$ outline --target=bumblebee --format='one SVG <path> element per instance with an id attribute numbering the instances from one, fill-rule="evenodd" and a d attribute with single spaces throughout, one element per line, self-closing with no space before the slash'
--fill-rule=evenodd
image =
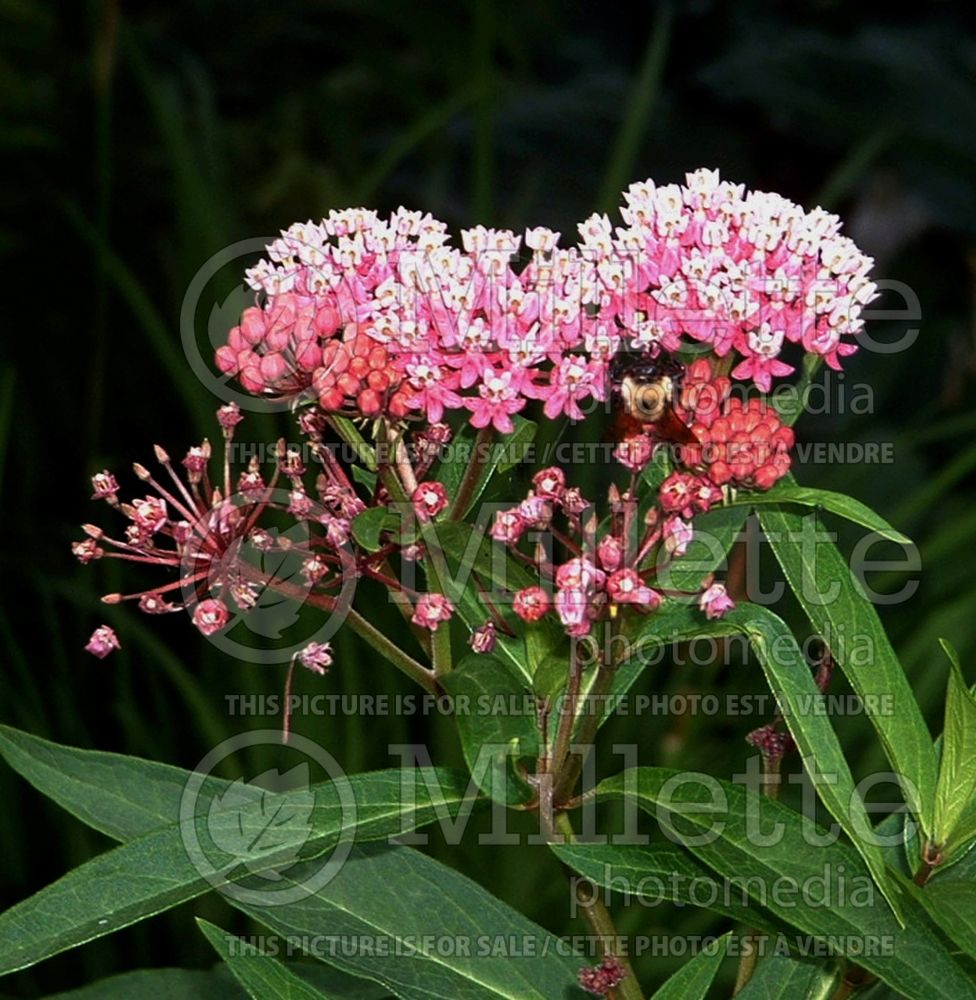
<path id="1" fill-rule="evenodd" d="M 644 353 L 623 353 L 615 354 L 610 365 L 611 393 L 615 414 L 613 437 L 618 441 L 651 428 L 658 439 L 681 444 L 697 444 L 699 439 L 678 415 L 675 408 L 680 394 L 685 365 L 673 357 L 664 354 L 654 357 Z"/>

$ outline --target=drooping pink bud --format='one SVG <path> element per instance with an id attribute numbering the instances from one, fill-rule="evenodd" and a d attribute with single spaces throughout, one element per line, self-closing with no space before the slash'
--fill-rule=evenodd
<path id="1" fill-rule="evenodd" d="M 85 647 L 86 651 L 102 660 L 113 650 L 120 649 L 121 645 L 113 629 L 105 624 L 95 629 Z"/>

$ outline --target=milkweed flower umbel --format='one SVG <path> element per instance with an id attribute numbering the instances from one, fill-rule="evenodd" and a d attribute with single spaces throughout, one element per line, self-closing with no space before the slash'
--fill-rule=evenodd
<path id="1" fill-rule="evenodd" d="M 229 405 L 218 410 L 226 452 L 217 482 L 210 478 L 211 450 L 208 442 L 190 449 L 182 463 L 182 476 L 163 448 L 156 447 L 156 458 L 162 470 L 158 476 L 137 462 L 132 470 L 148 493 L 129 502 L 120 501 L 118 483 L 113 474 L 104 471 L 93 477 L 95 497 L 106 501 L 129 522 L 118 538 L 91 523 L 82 527 L 87 537 L 72 544 L 72 552 L 83 565 L 105 558 L 120 559 L 146 568 L 169 571 L 169 579 L 135 593 L 105 595 L 106 604 L 135 600 L 142 612 L 155 615 L 186 609 L 199 632 L 210 637 L 226 628 L 234 616 L 252 612 L 264 588 L 287 584 L 292 594 L 313 599 L 319 594 L 325 602 L 348 575 L 376 572 L 367 553 L 360 563 L 347 551 L 350 519 L 366 507 L 343 470 L 330 455 L 315 480 L 315 497 L 310 496 L 302 477 L 308 472 L 297 450 L 277 444 L 273 471 L 267 479 L 257 459 L 251 459 L 235 478 L 235 463 L 231 461 L 233 438 L 240 416 L 237 406 Z M 271 562 L 278 567 L 287 556 L 298 560 L 297 578 L 304 584 L 279 580 L 251 555 L 281 554 Z M 114 632 L 93 635 L 88 650 L 103 657 L 113 646 Z M 299 528 L 298 540 L 265 526 L 266 521 L 279 522 L 284 513 Z"/>
<path id="2" fill-rule="evenodd" d="M 325 219 L 294 224 L 267 247 L 267 257 L 246 273 L 256 298 L 215 355 L 217 366 L 252 394 L 315 402 L 327 413 L 437 422 L 452 411 L 464 412 L 472 425 L 510 432 L 514 417 L 531 400 L 542 400 L 546 416 L 583 420 L 586 405 L 608 398 L 607 362 L 619 351 L 674 352 L 698 343 L 725 360 L 733 381 L 750 383 L 763 392 L 795 369 L 784 357 L 791 344 L 821 357 L 834 369 L 857 347 L 853 339 L 863 326 L 863 310 L 878 291 L 868 276 L 872 263 L 840 230 L 840 219 L 818 207 L 808 212 L 778 194 L 754 191 L 720 179 L 718 172 L 704 169 L 687 174 L 684 185 L 637 182 L 624 192 L 618 227 L 605 215 L 593 215 L 578 226 L 578 245 L 561 248 L 558 233 L 536 227 L 521 235 L 477 226 L 461 233 L 461 248 L 452 245 L 443 222 L 401 207 L 386 218 L 362 207 L 330 212 Z"/>
<path id="3" fill-rule="evenodd" d="M 149 615 L 185 609 L 198 629 L 213 636 L 253 610 L 259 594 L 284 582 L 251 562 L 245 552 L 295 556 L 299 589 L 327 608 L 345 579 L 366 576 L 390 588 L 415 629 L 433 632 L 455 612 L 432 578 L 418 589 L 394 578 L 396 564 L 427 575 L 440 517 L 462 498 L 467 513 L 479 481 L 441 477 L 444 447 L 461 432 L 480 446 L 524 428 L 523 412 L 580 422 L 595 407 L 619 396 L 625 351 L 670 370 L 668 413 L 688 431 L 678 436 L 646 414 L 613 450 L 614 473 L 622 482 L 607 492 L 605 517 L 556 464 L 536 472 L 526 496 L 494 516 L 489 536 L 537 574 L 535 583 L 504 590 L 514 618 L 529 624 L 549 617 L 575 638 L 620 615 L 652 615 L 670 600 L 685 600 L 713 619 L 735 606 L 719 582 L 682 594 L 667 586 L 668 569 L 689 551 L 698 517 L 733 499 L 737 491 L 769 490 L 789 472 L 795 436 L 766 398 L 805 350 L 836 370 L 852 352 L 877 286 L 869 277 L 872 262 L 841 232 L 840 219 L 818 207 L 807 211 L 778 194 L 750 191 L 702 168 L 677 184 L 634 183 L 624 192 L 618 218 L 596 213 L 579 224 L 571 240 L 541 226 L 523 233 L 474 225 L 453 241 L 444 223 L 403 206 L 388 215 L 353 207 L 287 227 L 245 277 L 255 296 L 215 353 L 216 366 L 249 393 L 290 403 L 304 441 L 302 449 L 280 446 L 272 461 L 233 462 L 232 446 L 242 413 L 235 403 L 217 413 L 225 448 L 219 472 L 209 442 L 198 443 L 175 466 L 159 448 L 160 475 L 135 465 L 142 495 L 123 503 L 117 477 L 103 469 L 92 480 L 93 493 L 128 520 L 117 538 L 90 524 L 71 550 L 82 564 L 114 557 L 172 572 L 169 579 L 138 593 L 107 595 L 110 604 L 132 598 Z M 367 509 L 405 502 L 421 532 L 405 533 L 383 514 L 361 531 L 356 519 Z M 472 647 L 486 652 L 510 625 L 493 606 L 489 625 L 470 621 Z M 329 433 L 373 456 L 369 468 L 348 469 L 325 445 Z M 304 529 L 303 543 L 280 542 L 273 522 L 284 518 Z"/>

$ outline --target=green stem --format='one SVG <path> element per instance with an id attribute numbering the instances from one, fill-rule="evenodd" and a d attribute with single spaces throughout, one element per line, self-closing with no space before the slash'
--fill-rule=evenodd
<path id="1" fill-rule="evenodd" d="M 601 706 L 604 698 L 610 691 L 617 668 L 624 656 L 615 656 L 616 641 L 620 627 L 620 618 L 612 618 L 607 621 L 604 633 L 604 639 L 608 646 L 598 660 L 598 673 L 588 694 L 588 699 L 592 704 L 592 710 L 585 712 L 579 726 L 576 744 L 581 747 L 591 746 L 602 720 Z M 584 754 L 568 755 L 568 746 L 565 760 L 557 760 L 554 770 L 554 801 L 557 807 L 571 798 L 584 764 Z M 577 712 L 575 712 L 570 733 L 575 726 Z"/>
<path id="2" fill-rule="evenodd" d="M 459 486 L 448 516 L 448 520 L 457 521 L 463 519 L 471 503 L 484 469 L 486 456 L 490 448 L 494 435 L 494 429 L 490 425 L 479 430 L 474 440 L 472 456 Z"/>
<path id="3" fill-rule="evenodd" d="M 601 956 L 613 955 L 627 974 L 612 993 L 618 1000 L 644 1000 L 640 986 L 626 955 L 618 954 L 616 943 L 620 937 L 609 912 L 601 899 L 598 887 L 587 880 L 582 881 L 566 869 L 573 879 L 572 886 L 576 896 L 577 909 L 591 934 L 599 940 Z M 575 832 L 567 813 L 560 813 L 556 820 L 556 831 L 570 843 L 575 840 Z M 588 886 L 585 896 L 580 894 L 580 890 Z"/>
<path id="4" fill-rule="evenodd" d="M 398 647 L 393 641 L 367 621 L 364 617 L 350 607 L 345 612 L 344 622 L 382 656 L 430 693 L 437 694 L 438 690 L 435 674 Z M 243 563 L 239 563 L 240 568 L 245 577 L 259 581 L 269 588 L 289 598 L 332 612 L 336 610 L 335 598 L 322 594 L 308 594 L 305 589 L 276 578 L 269 578 Z"/>
<path id="5" fill-rule="evenodd" d="M 572 735 L 577 716 L 582 675 L 582 665 L 577 654 L 577 647 L 574 642 L 572 649 L 569 674 L 566 691 L 561 702 L 557 733 L 551 759 L 551 769 L 554 776 L 554 802 L 558 803 L 562 801 L 557 791 L 562 785 L 562 777 L 569 764 L 568 760 Z"/>
<path id="6" fill-rule="evenodd" d="M 356 633 L 378 652 L 404 673 L 423 687 L 431 694 L 437 694 L 436 671 L 437 658 L 436 653 L 438 631 L 448 631 L 440 629 L 435 632 L 434 653 L 435 670 L 431 671 L 403 651 L 391 640 L 357 612 L 350 608 L 345 621 Z"/>

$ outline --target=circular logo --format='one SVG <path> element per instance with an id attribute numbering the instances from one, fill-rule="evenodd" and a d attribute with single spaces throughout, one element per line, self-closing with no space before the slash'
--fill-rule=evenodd
<path id="1" fill-rule="evenodd" d="M 276 770 L 266 772 L 249 781 L 216 782 L 211 773 L 217 764 L 243 749 L 257 745 L 282 746 L 279 730 L 258 730 L 230 737 L 206 754 L 187 780 L 180 802 L 179 818 L 183 845 L 193 866 L 205 880 L 224 895 L 241 902 L 265 907 L 293 903 L 317 892 L 339 873 L 353 846 L 357 807 L 351 784 L 335 758 L 314 741 L 294 733 L 287 746 L 307 758 L 283 774 Z M 317 764 L 331 780 L 317 785 L 310 783 L 310 762 Z"/>

